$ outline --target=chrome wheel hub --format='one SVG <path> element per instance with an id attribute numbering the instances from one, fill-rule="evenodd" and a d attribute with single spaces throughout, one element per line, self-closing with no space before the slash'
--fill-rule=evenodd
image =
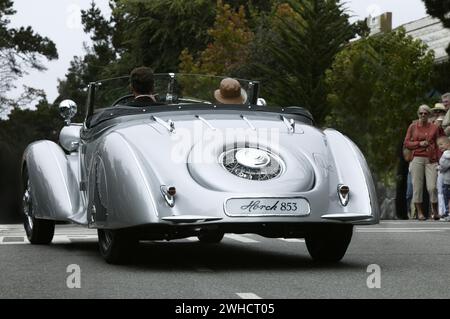
<path id="1" fill-rule="evenodd" d="M 267 152 L 259 149 L 249 148 L 241 149 L 236 152 L 235 156 L 236 160 L 239 164 L 249 168 L 255 169 L 260 168 L 266 167 L 270 162 L 270 158 Z"/>
<path id="2" fill-rule="evenodd" d="M 28 180 L 27 185 L 27 186 L 24 192 L 23 199 L 23 212 L 25 216 L 27 222 L 31 230 L 33 227 L 33 219 L 32 204 L 31 189 L 29 181 Z"/>
<path id="3" fill-rule="evenodd" d="M 265 180 L 269 180 L 281 175 L 284 170 L 284 164 L 280 157 L 266 150 L 255 148 L 248 147 L 244 148 L 238 148 L 227 151 L 221 154 L 219 161 L 221 162 L 223 167 L 232 174 L 238 177 L 250 180 L 256 180 L 260 181 Z"/>

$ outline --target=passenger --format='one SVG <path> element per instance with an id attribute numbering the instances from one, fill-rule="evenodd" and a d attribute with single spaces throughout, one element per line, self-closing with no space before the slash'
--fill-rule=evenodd
<path id="1" fill-rule="evenodd" d="M 156 100 L 153 94 L 154 87 L 154 83 L 153 70 L 148 67 L 138 67 L 133 69 L 130 75 L 130 87 L 132 92 L 134 96 L 133 100 L 126 103 L 127 106 L 144 107 L 156 104 Z"/>
<path id="2" fill-rule="evenodd" d="M 436 139 L 443 134 L 442 130 L 432 123 L 429 123 L 428 119 L 430 115 L 430 108 L 426 105 L 421 105 L 418 109 L 419 120 L 411 124 L 408 129 L 404 142 L 404 144 L 408 149 L 413 150 L 413 158 L 410 164 L 410 170 L 412 178 L 413 188 L 413 202 L 415 206 L 419 220 L 425 220 L 422 204 L 423 200 L 423 182 L 425 178 L 432 208 L 431 218 L 439 219 L 437 192 L 436 186 L 437 180 L 437 165 L 438 157 L 436 143 Z"/>
<path id="3" fill-rule="evenodd" d="M 245 90 L 242 89 L 240 84 L 237 80 L 230 78 L 224 78 L 220 83 L 219 89 L 215 90 L 214 95 L 217 102 L 223 104 L 241 104 L 245 103 L 246 99 L 246 95 Z"/>

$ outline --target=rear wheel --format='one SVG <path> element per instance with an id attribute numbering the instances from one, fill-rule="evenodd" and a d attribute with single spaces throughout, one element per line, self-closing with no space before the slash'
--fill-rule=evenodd
<path id="1" fill-rule="evenodd" d="M 116 230 L 98 229 L 99 249 L 100 253 L 107 263 L 116 264 L 121 264 L 125 263 L 129 260 L 136 245 L 138 241 L 121 230 Z"/>
<path id="2" fill-rule="evenodd" d="M 21 210 L 23 215 L 24 221 L 24 226 L 28 239 L 31 244 L 48 244 L 52 241 L 54 234 L 55 226 L 55 222 L 52 220 L 39 219 L 34 216 L 33 200 L 30 181 L 29 181 L 27 169 L 25 168 L 23 175 L 22 195 Z"/>
<path id="3" fill-rule="evenodd" d="M 110 229 L 98 229 L 98 234 L 99 252 L 106 262 L 112 264 L 123 264 L 128 262 L 132 256 L 134 249 L 138 242 L 137 238 L 134 238 L 130 233 L 123 229 L 118 229 L 114 230 Z M 95 215 L 97 221 L 105 222 L 108 216 L 107 209 L 103 204 L 100 197 L 98 181 L 94 191 L 94 204 L 96 213 Z"/>
<path id="4" fill-rule="evenodd" d="M 197 236 L 200 242 L 205 243 L 218 243 L 223 239 L 224 235 L 224 233 L 218 232 L 210 232 L 202 234 L 201 234 Z"/>
<path id="5" fill-rule="evenodd" d="M 316 230 L 312 231 L 306 236 L 305 240 L 307 248 L 311 256 L 315 261 L 324 262 L 337 262 L 341 260 L 345 254 L 351 240 L 353 232 L 353 225 L 324 225 Z"/>

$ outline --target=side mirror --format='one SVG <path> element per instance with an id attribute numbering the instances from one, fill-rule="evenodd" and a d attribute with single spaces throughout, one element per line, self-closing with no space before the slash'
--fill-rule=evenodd
<path id="1" fill-rule="evenodd" d="M 257 105 L 260 106 L 267 106 L 267 103 L 265 99 L 263 98 L 258 98 L 257 101 Z"/>
<path id="2" fill-rule="evenodd" d="M 62 101 L 59 105 L 59 109 L 60 115 L 64 118 L 66 125 L 70 125 L 71 120 L 75 115 L 77 112 L 77 106 L 75 102 L 67 99 Z"/>

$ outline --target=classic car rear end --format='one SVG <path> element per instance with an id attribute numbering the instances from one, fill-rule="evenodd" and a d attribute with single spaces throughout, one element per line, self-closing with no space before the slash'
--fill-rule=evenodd
<path id="1" fill-rule="evenodd" d="M 352 237 L 353 224 L 377 224 L 379 217 L 378 205 L 370 172 L 362 154 L 348 138 L 333 129 L 322 130 L 314 127 L 310 113 L 298 107 L 274 108 L 256 105 L 257 94 L 254 89 L 247 94 L 251 99 L 244 105 L 220 105 L 182 98 L 175 101 L 171 92 L 169 104 L 157 107 L 131 108 L 119 104 L 97 113 L 85 123 L 83 128 L 72 129 L 72 134 L 63 134 L 66 154 L 46 141 L 31 145 L 24 155 L 24 168 L 29 172 L 24 182 L 30 186 L 25 193 L 35 198 L 34 203 L 44 203 L 32 207 L 30 215 L 37 222 L 44 220 L 66 220 L 99 229 L 100 252 L 108 262 L 126 261 L 132 246 L 142 239 L 174 239 L 197 236 L 201 242 L 212 243 L 220 241 L 225 233 L 255 233 L 266 237 L 305 238 L 309 252 L 314 259 L 322 261 L 338 261 L 343 257 Z M 48 178 L 40 167 L 56 165 L 63 168 L 46 183 L 39 182 Z M 46 160 L 42 150 L 44 146 L 53 150 L 53 158 Z M 61 187 L 59 199 L 47 196 Z M 246 86 L 251 89 L 251 82 Z"/>

